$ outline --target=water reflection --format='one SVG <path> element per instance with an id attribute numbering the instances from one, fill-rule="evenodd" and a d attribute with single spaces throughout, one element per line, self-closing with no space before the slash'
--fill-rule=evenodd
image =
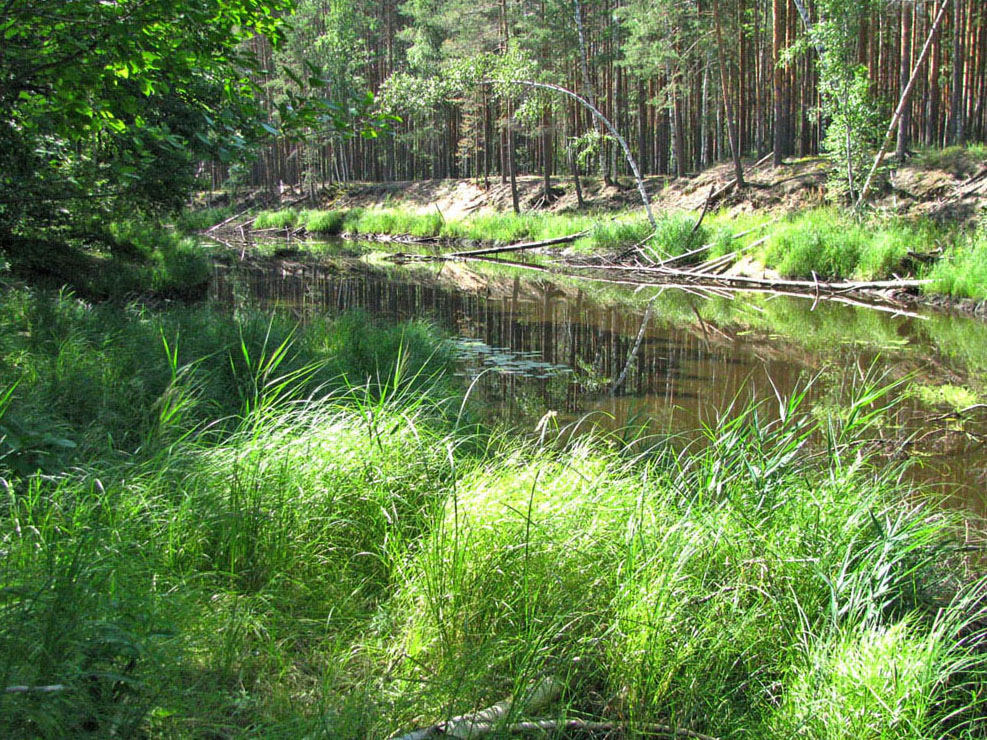
<path id="1" fill-rule="evenodd" d="M 820 305 L 813 312 L 805 301 L 781 299 L 768 302 L 716 299 L 669 291 L 657 296 L 612 288 L 598 290 L 587 284 L 510 271 L 497 267 L 444 263 L 395 268 L 348 260 L 322 264 L 279 262 L 264 266 L 218 267 L 213 298 L 226 305 L 251 305 L 290 312 L 299 317 L 361 309 L 386 320 L 431 319 L 455 336 L 463 360 L 462 371 L 493 417 L 531 429 L 550 410 L 562 426 L 588 414 L 614 428 L 638 427 L 646 420 L 650 431 L 692 431 L 728 409 L 754 398 L 774 399 L 776 392 L 784 396 L 812 380 L 811 401 L 836 408 L 868 367 L 935 377 L 947 367 L 954 376 L 968 378 L 978 370 L 944 356 L 947 352 L 929 340 L 927 323 L 836 305 Z M 926 450 L 928 465 L 913 472 L 928 481 L 963 487 L 966 506 L 983 511 L 982 478 L 987 462 L 981 443 L 961 435 L 940 439 L 937 449 Z M 894 446 L 904 430 L 919 428 L 929 410 L 906 402 L 877 434 Z M 654 296 L 653 309 L 642 332 L 647 302 Z M 612 386 L 627 366 L 626 378 L 618 390 Z"/>

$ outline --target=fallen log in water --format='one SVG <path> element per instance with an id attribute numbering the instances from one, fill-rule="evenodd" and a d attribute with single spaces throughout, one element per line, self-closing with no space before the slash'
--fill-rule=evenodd
<path id="1" fill-rule="evenodd" d="M 479 258 L 496 254 L 516 252 L 549 246 L 572 242 L 588 234 L 590 230 L 585 230 L 580 232 L 566 236 L 533 242 L 518 243 L 509 245 L 433 255 L 428 255 L 401 253 L 397 253 L 386 258 L 395 261 L 441 261 Z"/>
<path id="2" fill-rule="evenodd" d="M 657 277 L 664 276 L 671 279 L 705 281 L 715 285 L 723 283 L 787 289 L 804 289 L 816 292 L 833 292 L 902 289 L 918 287 L 930 283 L 929 279 L 904 279 L 873 281 L 843 281 L 831 282 L 815 280 L 793 280 L 781 278 L 759 278 L 747 276 L 725 276 L 702 271 L 686 270 L 657 266 L 653 267 L 613 265 L 566 265 L 568 269 L 592 270 L 637 273 Z"/>
<path id="3" fill-rule="evenodd" d="M 202 233 L 206 234 L 210 234 L 229 224 L 239 218 L 245 215 L 255 208 L 252 206 L 239 212 L 207 229 Z"/>
<path id="4" fill-rule="evenodd" d="M 201 233 L 209 235 L 232 223 L 243 216 L 244 216 L 261 206 L 257 204 L 253 205 L 218 223 L 207 229 Z M 287 202 L 279 204 L 282 209 L 287 208 L 309 199 L 309 195 L 305 195 Z M 236 224 L 233 228 L 237 228 L 242 229 L 252 225 L 256 220 L 256 216 L 240 224 Z"/>
<path id="5" fill-rule="evenodd" d="M 543 247 L 572 242 L 588 234 L 590 230 L 584 230 L 575 234 L 544 240 L 503 246 L 456 252 L 445 255 L 439 255 L 438 258 L 458 259 L 495 254 L 522 251 Z"/>
<path id="6" fill-rule="evenodd" d="M 785 281 L 763 281 L 767 285 L 731 285 L 726 282 L 727 278 L 713 275 L 706 280 L 687 279 L 698 277 L 694 274 L 672 275 L 665 270 L 666 280 L 644 280 L 622 279 L 578 274 L 543 265 L 534 265 L 513 261 L 481 257 L 472 258 L 472 260 L 506 265 L 520 269 L 547 273 L 558 277 L 634 287 L 640 290 L 651 287 L 661 289 L 676 289 L 695 294 L 720 295 L 754 293 L 773 296 L 799 298 L 813 301 L 813 308 L 818 302 L 826 301 L 884 312 L 905 317 L 926 320 L 927 316 L 898 307 L 901 305 L 884 299 L 883 304 L 848 297 L 840 291 L 827 292 L 823 289 L 830 284 L 805 281 L 791 281 L 792 285 L 818 286 L 819 290 L 800 289 L 796 287 L 787 288 Z M 863 285 L 899 287 L 901 283 L 913 283 L 922 281 L 880 281 L 872 283 L 859 283 Z M 606 271 L 613 268 L 593 267 L 599 271 Z"/>

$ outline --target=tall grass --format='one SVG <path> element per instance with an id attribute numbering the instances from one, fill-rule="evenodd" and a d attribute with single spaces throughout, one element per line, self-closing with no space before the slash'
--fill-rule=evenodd
<path id="1" fill-rule="evenodd" d="M 588 235 L 577 243 L 582 246 L 611 250 L 621 249 L 646 239 L 651 230 L 645 220 L 635 215 L 625 214 L 605 219 L 587 214 L 505 213 L 482 213 L 462 219 L 446 219 L 439 211 L 419 212 L 393 208 L 356 208 L 345 210 L 278 211 L 262 213 L 254 224 L 256 228 L 280 228 L 303 225 L 309 233 L 323 235 L 336 235 L 343 233 L 371 235 L 384 234 L 508 243 L 527 240 L 545 240 L 587 231 Z"/>
<path id="2" fill-rule="evenodd" d="M 131 453 L 140 448 L 141 440 L 154 433 L 163 413 L 175 413 L 174 404 L 179 403 L 185 423 L 204 424 L 234 417 L 257 405 L 260 394 L 280 381 L 305 378 L 304 388 L 330 390 L 370 383 L 373 388 L 390 382 L 395 356 L 403 355 L 412 370 L 431 375 L 449 364 L 451 355 L 423 322 L 393 328 L 377 324 L 367 314 L 350 314 L 339 319 L 315 321 L 298 334 L 290 321 L 247 312 L 235 318 L 213 308 L 178 308 L 158 314 L 133 306 L 92 305 L 69 294 L 8 290 L 0 310 L 0 384 L 16 385 L 6 417 L 8 424 L 16 420 L 22 437 L 50 441 L 45 447 L 17 445 L 15 453 L 27 464 L 49 457 L 53 467 L 41 466 L 46 472 L 55 472 L 68 461 L 110 450 Z M 0 448 L 14 450 L 14 438 L 9 435 Z"/>
<path id="3" fill-rule="evenodd" d="M 519 441 L 517 433 L 479 434 L 461 425 L 460 403 L 443 377 L 440 346 L 427 327 L 375 328 L 365 317 L 302 328 L 254 317 L 155 315 L 133 309 L 115 323 L 72 298 L 13 293 L 0 312 L 0 426 L 15 414 L 87 439 L 87 455 L 42 476 L 18 472 L 0 452 L 0 683 L 22 690 L 0 692 L 0 734 L 7 736 L 310 736 L 382 738 L 519 695 L 547 676 L 563 687 L 562 699 L 541 711 L 546 718 L 595 718 L 643 734 L 652 722 L 724 737 L 982 737 L 987 656 L 985 581 L 955 550 L 956 518 L 917 501 L 900 483 L 900 471 L 870 462 L 862 436 L 884 402 L 881 389 L 861 387 L 841 415 L 821 419 L 804 408 L 806 394 L 724 413 L 704 430 L 705 443 L 681 452 L 662 442 L 627 448 L 611 440 L 583 438 L 566 446 Z M 97 398 L 76 417 L 70 405 L 49 408 L 77 374 Z M 111 397 L 128 373 L 135 377 L 123 401 Z M 21 390 L 39 388 L 37 404 Z"/>
<path id="4" fill-rule="evenodd" d="M 934 264 L 927 276 L 933 281 L 928 292 L 940 293 L 959 298 L 987 299 L 987 230 L 982 227 L 971 234 L 967 235 L 948 248 L 943 257 Z"/>
<path id="5" fill-rule="evenodd" d="M 661 255 L 668 256 L 681 255 L 695 250 L 707 243 L 709 239 L 709 232 L 704 225 L 696 226 L 696 219 L 687 214 L 665 214 L 659 218 L 650 243 Z M 707 256 L 699 254 L 692 261 L 700 261 Z"/>
<path id="6" fill-rule="evenodd" d="M 909 249 L 920 247 L 931 234 L 928 227 L 911 227 L 899 224 L 861 223 L 833 209 L 818 209 L 800 215 L 781 224 L 773 229 L 764 252 L 765 263 L 787 277 L 810 277 L 872 280 L 891 277 L 896 272 L 903 272 Z"/>
<path id="7" fill-rule="evenodd" d="M 188 234 L 203 231 L 235 215 L 232 206 L 209 206 L 211 207 L 185 209 L 175 217 L 175 227 L 179 232 Z"/>
<path id="8" fill-rule="evenodd" d="M 305 227 L 309 233 L 328 236 L 340 235 L 405 234 L 417 237 L 468 240 L 501 244 L 543 240 L 585 232 L 571 247 L 580 250 L 620 252 L 634 245 L 647 244 L 660 256 L 680 255 L 708 244 L 711 249 L 696 256 L 693 261 L 730 254 L 766 236 L 766 242 L 754 256 L 786 278 L 881 280 L 910 275 L 924 277 L 926 272 L 913 258 L 913 253 L 928 253 L 949 244 L 945 257 L 936 261 L 928 275 L 934 283 L 925 291 L 978 299 L 987 298 L 987 276 L 984 272 L 983 235 L 961 236 L 929 222 L 908 223 L 857 217 L 832 208 L 813 209 L 762 229 L 755 228 L 767 223 L 767 215 L 730 216 L 724 213 L 714 214 L 695 230 L 696 214 L 674 213 L 661 215 L 654 229 L 638 214 L 629 212 L 607 217 L 582 213 L 484 213 L 460 219 L 445 219 L 439 211 L 422 213 L 395 208 L 358 208 L 346 210 L 275 211 L 261 213 L 254 225 L 258 228 Z M 169 271 L 179 274 L 183 259 L 176 257 Z"/>
<path id="9" fill-rule="evenodd" d="M 304 212 L 292 210 L 281 210 L 275 211 L 267 210 L 261 212 L 256 216 L 253 226 L 255 229 L 259 229 L 280 228 L 278 229 L 292 228 L 299 225 Z"/>

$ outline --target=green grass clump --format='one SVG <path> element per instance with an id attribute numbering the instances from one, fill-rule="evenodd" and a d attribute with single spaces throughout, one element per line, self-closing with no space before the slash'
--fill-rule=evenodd
<path id="1" fill-rule="evenodd" d="M 822 279 L 850 279 L 871 280 L 892 278 L 895 272 L 902 270 L 910 248 L 922 243 L 928 229 L 874 222 L 860 223 L 834 209 L 819 209 L 799 215 L 774 227 L 763 253 L 765 264 L 776 268 L 783 277 L 810 278 L 814 275 Z"/>
<path id="2" fill-rule="evenodd" d="M 402 569 L 394 610 L 400 615 L 399 638 L 389 651 L 402 670 L 395 678 L 423 688 L 393 708 L 400 713 L 456 714 L 524 691 L 526 683 L 546 674 L 559 678 L 567 687 L 566 713 L 596 716 L 617 699 L 620 713 L 636 728 L 658 720 L 721 737 L 745 731 L 756 737 L 789 737 L 805 720 L 803 697 L 815 686 L 817 665 L 849 636 L 858 663 L 826 678 L 827 703 L 864 715 L 874 737 L 908 728 L 903 737 L 923 737 L 947 720 L 946 696 L 961 697 L 941 682 L 960 665 L 983 665 L 983 658 L 953 640 L 958 625 L 925 613 L 921 601 L 936 588 L 935 554 L 948 537 L 946 521 L 918 512 L 906 513 L 886 497 L 887 484 L 852 466 L 797 480 L 816 463 L 803 459 L 810 426 L 792 405 L 788 421 L 762 428 L 754 409 L 710 432 L 710 449 L 694 458 L 663 456 L 636 465 L 585 446 L 560 455 L 511 449 L 462 479 L 410 564 Z M 896 641 L 887 650 L 867 650 L 874 634 L 893 633 Z M 896 661 L 907 656 L 900 685 L 887 679 Z M 835 720 L 813 737 L 845 737 Z M 857 670 L 875 678 L 866 689 L 852 680 Z M 966 620 L 958 601 L 950 619 Z M 976 721 L 971 705 L 964 717 Z"/>
<path id="3" fill-rule="evenodd" d="M 418 237 L 435 237 L 440 235 L 444 221 L 438 212 L 422 213 L 400 209 L 385 209 L 369 208 L 348 213 L 345 219 L 346 230 L 353 233 L 368 234 L 406 234 Z"/>
<path id="4" fill-rule="evenodd" d="M 304 225 L 307 231 L 314 234 L 325 235 L 339 235 L 344 229 L 344 220 L 346 213 L 345 211 L 334 211 L 315 210 L 304 213 Z"/>
<path id="5" fill-rule="evenodd" d="M 311 233 L 330 235 L 345 233 L 360 235 L 383 234 L 467 240 L 504 244 L 522 241 L 546 240 L 569 235 L 586 230 L 593 232 L 587 239 L 600 248 L 612 249 L 628 246 L 642 240 L 649 232 L 646 223 L 639 219 L 620 218 L 601 224 L 599 219 L 584 214 L 506 213 L 482 213 L 463 219 L 446 219 L 437 210 L 423 213 L 397 208 L 358 208 L 340 211 L 308 211 L 295 218 Z M 257 229 L 269 224 L 269 218 L 258 219 Z"/>
<path id="6" fill-rule="evenodd" d="M 704 224 L 695 229 L 696 219 L 686 214 L 664 214 L 658 220 L 654 235 L 651 240 L 651 245 L 662 255 L 671 256 L 680 255 L 693 250 L 707 243 L 709 239 L 709 233 Z M 705 255 L 696 255 L 694 262 L 705 259 Z"/>
<path id="7" fill-rule="evenodd" d="M 555 213 L 481 213 L 462 219 L 446 219 L 438 210 L 421 212 L 398 208 L 356 208 L 345 210 L 327 210 L 262 212 L 254 223 L 254 228 L 286 228 L 302 225 L 312 234 L 333 236 L 345 233 L 356 235 L 388 234 L 432 238 L 455 239 L 500 244 L 546 240 L 570 235 L 583 231 L 590 232 L 577 243 L 582 248 L 613 250 L 622 249 L 645 240 L 651 232 L 648 222 L 636 215 L 623 215 L 603 221 L 598 217 L 586 214 Z"/>
<path id="8" fill-rule="evenodd" d="M 285 210 L 271 211 L 269 210 L 260 212 L 254 221 L 253 228 L 258 229 L 270 229 L 275 228 L 280 229 L 293 228 L 300 224 L 301 211 L 287 209 Z"/>
<path id="9" fill-rule="evenodd" d="M 933 265 L 927 277 L 933 281 L 926 289 L 928 292 L 939 293 L 959 298 L 971 298 L 977 300 L 987 299 L 987 231 L 980 229 L 946 249 L 945 254 Z"/>
<path id="10" fill-rule="evenodd" d="M 442 440 L 429 430 L 426 409 L 417 412 L 405 396 L 401 416 L 355 393 L 352 400 L 310 402 L 303 408 L 256 409 L 225 442 L 184 438 L 165 449 L 151 462 L 66 477 L 50 483 L 17 484 L 18 496 L 0 522 L 6 552 L 0 571 L 4 609 L 0 614 L 0 672 L 6 685 L 63 685 L 66 689 L 42 702 L 29 695 L 0 694 L 0 730 L 6 736 L 189 735 L 203 732 L 293 735 L 292 728 L 311 730 L 337 720 L 318 716 L 341 703 L 342 691 L 319 697 L 345 665 L 339 646 L 358 639 L 387 586 L 391 562 L 422 529 L 429 499 L 449 475 Z M 344 410 L 363 399 L 364 409 Z"/>
<path id="11" fill-rule="evenodd" d="M 189 234 L 203 231 L 233 216 L 234 212 L 232 206 L 223 206 L 192 209 L 185 209 L 175 217 L 175 228 L 180 232 Z"/>
<path id="12" fill-rule="evenodd" d="M 764 253 L 765 263 L 770 267 L 776 267 L 783 277 L 810 277 L 814 274 L 822 279 L 848 278 L 853 275 L 865 244 L 869 241 L 869 236 L 857 225 L 848 222 L 833 209 L 820 209 L 799 216 L 775 227 Z"/>
<path id="13" fill-rule="evenodd" d="M 625 220 L 618 220 L 599 222 L 592 227 L 591 236 L 592 244 L 595 249 L 614 251 L 627 248 L 646 241 L 652 232 L 650 222 L 645 219 Z"/>
<path id="14" fill-rule="evenodd" d="M 533 239 L 539 225 L 544 220 L 533 214 L 493 213 L 482 213 L 463 220 L 446 222 L 443 235 L 453 238 L 471 239 L 485 241 L 508 243 Z"/>
<path id="15" fill-rule="evenodd" d="M 654 722 L 722 737 L 790 738 L 804 732 L 818 738 L 982 736 L 987 665 L 984 586 L 953 551 L 957 520 L 902 491 L 899 472 L 870 464 L 860 437 L 881 392 L 861 391 L 838 418 L 819 420 L 801 408 L 804 393 L 770 411 L 753 405 L 707 427 L 705 445 L 681 454 L 662 442 L 635 454 L 612 439 L 542 446 L 461 426 L 460 402 L 442 375 L 442 346 L 424 324 L 379 328 L 360 315 L 301 328 L 262 316 L 117 308 L 117 318 L 69 297 L 10 291 L 0 309 L 0 477 L 0 672 L 5 686 L 63 686 L 50 694 L 0 693 L 0 734 L 7 736 L 216 736 L 384 738 L 514 697 L 549 678 L 563 693 L 538 716 L 612 721 L 634 734 Z M 86 451 L 55 469 L 39 448 L 64 438 Z M 37 432 L 15 451 L 10 443 L 12 420 Z M 30 448 L 45 462 L 38 477 L 17 464 Z"/>

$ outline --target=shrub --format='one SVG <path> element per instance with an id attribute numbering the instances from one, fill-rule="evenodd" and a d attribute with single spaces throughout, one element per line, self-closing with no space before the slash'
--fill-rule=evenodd
<path id="1" fill-rule="evenodd" d="M 311 233 L 326 235 L 337 235 L 343 232 L 345 211 L 330 210 L 330 211 L 315 210 L 304 213 L 304 224 L 307 231 Z"/>
<path id="2" fill-rule="evenodd" d="M 292 210 L 280 210 L 276 211 L 263 211 L 258 214 L 254 222 L 253 228 L 258 229 L 269 229 L 274 228 L 281 229 L 292 228 L 298 225 L 300 215 L 298 211 Z"/>

